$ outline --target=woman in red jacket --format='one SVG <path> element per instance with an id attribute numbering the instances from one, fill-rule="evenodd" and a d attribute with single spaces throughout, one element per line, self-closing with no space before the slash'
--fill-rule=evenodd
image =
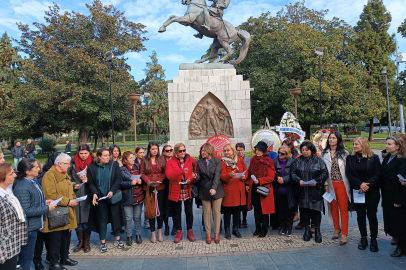
<path id="1" fill-rule="evenodd" d="M 251 159 L 249 168 L 246 177 L 249 178 L 249 190 L 248 194 L 247 207 L 249 211 L 250 211 L 254 205 L 254 213 L 256 228 L 253 236 L 266 237 L 269 223 L 269 214 L 275 213 L 274 196 L 273 188 L 271 183 L 274 179 L 275 173 L 275 167 L 273 161 L 268 157 L 267 150 L 267 144 L 261 140 L 255 147 L 255 156 Z M 269 192 L 267 196 L 257 193 L 257 188 L 261 186 L 268 188 Z M 252 174 L 255 178 L 255 181 L 252 177 Z"/>
<path id="2" fill-rule="evenodd" d="M 196 166 L 195 160 L 188 154 L 186 154 L 186 149 L 184 143 L 177 143 L 174 148 L 174 157 L 167 162 L 166 167 L 166 175 L 169 180 L 169 191 L 168 198 L 172 204 L 173 218 L 174 226 L 177 230 L 174 242 L 177 243 L 181 241 L 182 237 L 181 213 L 182 209 L 182 200 L 184 203 L 187 228 L 187 236 L 190 241 L 196 241 L 192 228 L 193 224 L 193 199 L 191 191 L 196 174 L 195 170 Z"/>
<path id="3" fill-rule="evenodd" d="M 148 144 L 147 155 L 143 159 L 141 165 L 141 178 L 144 182 L 144 190 L 146 190 L 147 196 L 155 196 L 154 191 L 156 188 L 157 192 L 157 198 L 158 202 L 159 214 L 156 218 L 158 225 L 158 241 L 162 242 L 164 240 L 162 232 L 164 214 L 165 190 L 165 182 L 164 184 L 165 176 L 165 163 L 162 158 L 159 154 L 158 144 L 153 141 Z M 151 233 L 151 242 L 156 244 L 155 218 L 149 220 Z M 145 207 L 151 207 L 146 204 Z M 146 209 L 146 212 L 149 212 L 149 209 Z"/>
<path id="4" fill-rule="evenodd" d="M 225 238 L 231 240 L 230 227 L 231 213 L 233 216 L 233 227 L 232 234 L 239 238 L 243 237 L 238 230 L 241 212 L 241 206 L 246 206 L 246 200 L 245 183 L 246 179 L 245 174 L 238 178 L 236 176 L 237 173 L 244 173 L 247 169 L 244 160 L 240 157 L 238 157 L 235 147 L 231 144 L 226 144 L 223 148 L 224 157 L 221 160 L 221 173 L 220 178 L 222 182 L 225 195 L 222 202 L 224 218 Z"/>

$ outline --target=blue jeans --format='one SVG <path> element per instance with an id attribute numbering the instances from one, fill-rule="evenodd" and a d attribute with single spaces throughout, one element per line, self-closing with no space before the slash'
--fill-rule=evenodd
<path id="1" fill-rule="evenodd" d="M 25 245 L 21 246 L 21 251 L 18 256 L 18 263 L 16 264 L 20 265 L 23 270 L 30 270 L 30 266 L 32 261 L 33 261 L 35 246 L 38 233 L 38 231 L 30 231 L 32 232 L 28 232 L 27 245 Z"/>
<path id="2" fill-rule="evenodd" d="M 27 158 L 34 158 L 34 156 L 31 152 L 31 154 L 27 154 Z"/>
<path id="3" fill-rule="evenodd" d="M 88 228 L 88 223 L 82 223 L 78 224 L 78 225 L 76 229 L 76 231 L 80 231 L 87 230 Z"/>
<path id="4" fill-rule="evenodd" d="M 142 207 L 143 203 L 135 205 L 125 206 L 124 207 L 124 211 L 126 222 L 125 229 L 127 238 L 128 237 L 132 237 L 132 220 L 134 220 L 135 234 L 137 235 L 141 235 L 141 219 Z"/>
<path id="5" fill-rule="evenodd" d="M 14 158 L 14 170 L 17 170 L 17 166 L 20 161 L 22 161 L 22 158 Z"/>

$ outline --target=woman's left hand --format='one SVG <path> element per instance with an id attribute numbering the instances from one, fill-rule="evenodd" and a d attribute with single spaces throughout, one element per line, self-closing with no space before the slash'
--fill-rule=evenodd
<path id="1" fill-rule="evenodd" d="M 400 183 L 404 186 L 406 185 L 406 182 L 403 181 L 399 179 Z"/>
<path id="2" fill-rule="evenodd" d="M 399 208 L 397 207 L 401 207 L 402 206 L 398 204 L 394 204 L 394 207 Z"/>
<path id="3" fill-rule="evenodd" d="M 192 173 L 193 180 L 194 179 L 198 178 L 197 177 L 197 173 Z"/>
<path id="4" fill-rule="evenodd" d="M 111 198 L 113 196 L 113 192 L 111 191 L 109 191 L 107 195 L 108 198 Z"/>
<path id="5" fill-rule="evenodd" d="M 51 202 L 53 202 L 53 200 L 48 199 L 50 200 L 46 200 L 45 204 L 48 205 L 50 205 Z"/>
<path id="6" fill-rule="evenodd" d="M 278 180 L 277 180 L 279 184 L 283 184 L 284 183 L 284 179 L 282 177 L 278 177 Z"/>
<path id="7" fill-rule="evenodd" d="M 81 177 L 80 178 L 82 182 L 83 184 L 83 182 L 87 182 L 88 180 L 87 176 L 85 175 Z"/>
<path id="8" fill-rule="evenodd" d="M 210 189 L 210 194 L 211 196 L 215 196 L 216 194 L 216 190 L 212 189 Z"/>
<path id="9" fill-rule="evenodd" d="M 252 181 L 256 184 L 259 184 L 259 180 L 254 180 Z"/>
<path id="10" fill-rule="evenodd" d="M 75 190 L 79 190 L 82 186 L 79 184 L 77 184 L 74 186 Z"/>

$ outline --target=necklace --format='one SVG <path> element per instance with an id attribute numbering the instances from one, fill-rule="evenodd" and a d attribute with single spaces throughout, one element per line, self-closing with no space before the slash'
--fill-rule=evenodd
<path id="1" fill-rule="evenodd" d="M 357 154 L 356 156 L 358 160 L 358 162 L 360 162 L 362 158 L 363 157 L 359 157 Z"/>

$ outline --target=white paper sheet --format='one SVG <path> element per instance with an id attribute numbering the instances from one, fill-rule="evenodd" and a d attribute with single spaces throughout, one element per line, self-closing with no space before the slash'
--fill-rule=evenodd
<path id="1" fill-rule="evenodd" d="M 106 196 L 99 198 L 98 201 L 103 200 L 109 198 Z"/>
<path id="2" fill-rule="evenodd" d="M 80 187 L 84 185 L 84 184 L 88 182 L 86 181 L 87 182 L 83 182 L 80 184 L 76 184 L 75 186 L 79 185 L 78 186 Z"/>
<path id="3" fill-rule="evenodd" d="M 247 172 L 245 171 L 241 173 L 237 173 L 236 175 L 236 178 L 240 178 Z"/>
<path id="4" fill-rule="evenodd" d="M 142 175 L 131 175 L 131 180 L 139 180 L 141 176 Z"/>
<path id="5" fill-rule="evenodd" d="M 56 205 L 64 198 L 62 197 L 58 199 L 53 201 L 54 202 L 49 203 L 52 205 Z"/>
<path id="6" fill-rule="evenodd" d="M 80 197 L 73 200 L 74 202 L 78 202 L 85 201 L 87 199 L 87 195 Z"/>
<path id="7" fill-rule="evenodd" d="M 365 203 L 365 193 L 359 193 L 359 190 L 353 190 L 353 193 L 354 203 Z"/>
<path id="8" fill-rule="evenodd" d="M 86 176 L 87 169 L 87 165 L 86 168 L 83 170 L 79 172 L 77 172 L 77 174 L 80 178 L 84 176 Z"/>
<path id="9" fill-rule="evenodd" d="M 257 180 L 257 178 L 253 175 L 251 175 L 251 179 L 253 180 Z"/>
<path id="10" fill-rule="evenodd" d="M 304 185 L 317 184 L 317 182 L 313 179 L 308 181 L 303 181 L 303 183 Z"/>
<path id="11" fill-rule="evenodd" d="M 333 202 L 331 201 L 335 199 L 335 195 L 333 189 L 330 187 L 329 191 L 331 192 L 325 192 L 323 196 L 324 199 L 329 203 Z"/>
<path id="12" fill-rule="evenodd" d="M 398 174 L 397 176 L 401 181 L 406 182 L 406 180 L 402 175 Z"/>

